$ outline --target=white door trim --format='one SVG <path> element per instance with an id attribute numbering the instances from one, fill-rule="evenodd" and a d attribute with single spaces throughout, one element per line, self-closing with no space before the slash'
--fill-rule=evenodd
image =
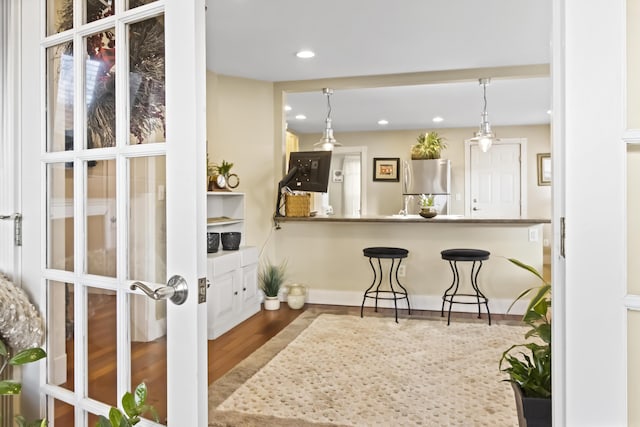
<path id="1" fill-rule="evenodd" d="M 527 138 L 502 138 L 492 143 L 496 145 L 515 144 L 520 146 L 520 214 L 522 218 L 527 218 L 527 163 Z M 465 199 L 464 211 L 466 217 L 471 217 L 471 146 L 478 145 L 478 143 L 470 140 L 464 140 L 465 147 L 464 151 L 465 161 Z"/>

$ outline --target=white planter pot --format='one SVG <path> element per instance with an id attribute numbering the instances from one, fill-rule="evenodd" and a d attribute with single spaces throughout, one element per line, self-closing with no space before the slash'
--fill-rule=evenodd
<path id="1" fill-rule="evenodd" d="M 276 297 L 265 297 L 264 304 L 265 311 L 266 310 L 278 310 L 280 307 L 280 300 Z"/>

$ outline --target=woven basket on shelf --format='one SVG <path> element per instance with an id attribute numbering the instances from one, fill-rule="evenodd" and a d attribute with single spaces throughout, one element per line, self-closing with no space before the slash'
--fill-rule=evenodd
<path id="1" fill-rule="evenodd" d="M 312 196 L 309 193 L 305 194 L 297 195 L 285 194 L 285 216 L 290 217 L 310 217 L 310 196 Z"/>

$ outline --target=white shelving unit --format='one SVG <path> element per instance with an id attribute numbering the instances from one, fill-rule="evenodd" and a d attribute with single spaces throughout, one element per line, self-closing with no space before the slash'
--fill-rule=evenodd
<path id="1" fill-rule="evenodd" d="M 207 301 L 208 311 L 208 339 L 215 339 L 260 310 L 260 296 L 257 283 L 258 251 L 256 247 L 243 245 L 245 241 L 244 228 L 245 197 L 244 193 L 219 191 L 207 193 L 207 232 L 242 232 L 240 250 L 230 251 L 222 250 L 222 244 L 217 253 L 209 253 L 207 259 L 207 278 L 211 285 L 208 291 Z"/>

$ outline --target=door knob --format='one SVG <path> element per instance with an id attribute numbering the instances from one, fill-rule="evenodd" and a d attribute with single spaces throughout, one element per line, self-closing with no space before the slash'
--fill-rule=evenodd
<path id="1" fill-rule="evenodd" d="M 479 209 L 477 207 L 473 207 L 474 212 L 475 211 L 478 211 Z"/>
<path id="2" fill-rule="evenodd" d="M 181 305 L 186 301 L 188 294 L 188 287 L 184 278 L 178 275 L 174 275 L 169 280 L 166 286 L 153 290 L 143 283 L 138 281 L 135 282 L 130 285 L 130 289 L 133 290 L 140 289 L 149 297 L 155 300 L 164 300 L 168 299 L 176 305 Z"/>

